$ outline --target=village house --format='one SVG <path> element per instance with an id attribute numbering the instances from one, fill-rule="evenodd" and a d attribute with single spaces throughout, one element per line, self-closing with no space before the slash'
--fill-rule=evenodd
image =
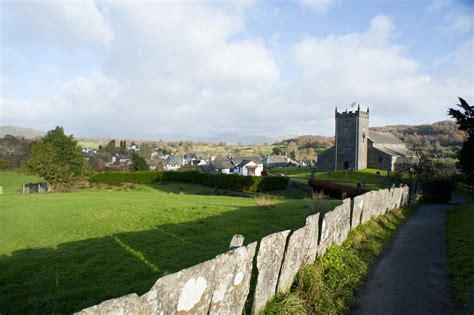
<path id="1" fill-rule="evenodd" d="M 166 159 L 162 160 L 164 161 L 164 169 L 167 170 L 177 170 L 183 166 L 185 165 L 185 160 L 183 156 L 176 156 L 168 155 Z"/>
<path id="2" fill-rule="evenodd" d="M 263 170 L 263 164 L 261 163 L 255 163 L 254 161 L 248 160 L 244 160 L 234 167 L 236 168 L 235 169 L 234 174 L 239 174 L 245 176 L 261 176 L 261 174 Z"/>

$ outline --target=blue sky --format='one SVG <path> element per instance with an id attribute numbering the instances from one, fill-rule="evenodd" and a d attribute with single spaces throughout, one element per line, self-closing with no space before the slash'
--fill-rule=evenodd
<path id="1" fill-rule="evenodd" d="M 326 0 L 195 2 L 132 1 L 131 2 L 87 1 L 2 1 L 0 5 L 1 46 L 0 65 L 0 124 L 25 126 L 46 130 L 62 124 L 69 133 L 79 136 L 102 136 L 156 138 L 166 134 L 210 135 L 223 132 L 277 136 L 288 134 L 334 134 L 334 107 L 345 108 L 354 101 L 371 108 L 370 125 L 429 123 L 447 118 L 446 111 L 461 96 L 472 103 L 474 94 L 473 71 L 473 5 L 471 1 L 440 0 L 421 1 L 364 1 Z"/>

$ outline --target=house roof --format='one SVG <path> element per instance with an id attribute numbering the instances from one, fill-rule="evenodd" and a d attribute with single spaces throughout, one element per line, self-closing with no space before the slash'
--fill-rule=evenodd
<path id="1" fill-rule="evenodd" d="M 251 161 L 257 164 L 261 164 L 262 163 L 262 159 L 258 156 L 243 156 L 239 157 L 233 157 L 232 160 L 235 165 L 237 165 L 241 163 L 242 161 L 246 160 Z"/>
<path id="2" fill-rule="evenodd" d="M 371 141 L 375 143 L 392 144 L 401 144 L 403 145 L 404 143 L 394 135 L 390 133 L 385 132 L 381 132 L 369 130 L 368 137 Z"/>
<path id="3" fill-rule="evenodd" d="M 183 157 L 181 156 L 171 156 L 170 154 L 166 160 L 166 164 L 169 165 L 183 165 Z"/>
<path id="4" fill-rule="evenodd" d="M 264 163 L 269 164 L 274 164 L 287 163 L 287 157 L 283 155 L 270 155 L 264 158 Z"/>
<path id="5" fill-rule="evenodd" d="M 258 164 L 250 160 L 243 160 L 242 162 L 235 166 L 238 167 L 243 167 L 248 164 L 252 162 L 252 163 L 256 164 Z"/>
<path id="6" fill-rule="evenodd" d="M 233 169 L 234 167 L 234 165 L 230 160 L 226 159 L 216 159 L 212 161 L 211 160 L 210 165 L 215 169 Z"/>

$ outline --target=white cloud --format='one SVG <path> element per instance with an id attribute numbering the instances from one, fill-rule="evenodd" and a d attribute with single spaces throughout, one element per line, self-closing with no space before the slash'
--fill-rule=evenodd
<path id="1" fill-rule="evenodd" d="M 300 4 L 301 5 L 310 9 L 318 14 L 326 14 L 329 9 L 332 6 L 338 1 L 336 0 L 298 0 Z"/>
<path id="2" fill-rule="evenodd" d="M 306 102 L 312 101 L 316 104 L 326 104 L 330 102 L 335 105 L 350 104 L 354 99 L 362 104 L 371 106 L 375 115 L 372 123 L 400 122 L 409 117 L 416 117 L 429 120 L 442 119 L 448 105 L 453 102 L 458 94 L 466 94 L 472 97 L 472 91 L 473 83 L 456 76 L 449 77 L 450 81 L 431 77 L 422 73 L 420 63 L 404 55 L 402 47 L 395 45 L 391 39 L 393 24 L 386 16 L 379 15 L 372 20 L 367 31 L 360 33 L 354 33 L 338 36 L 330 36 L 323 38 L 307 38 L 295 45 L 292 51 L 293 60 L 301 75 L 300 80 Z M 332 114 L 321 113 L 325 118 Z"/>
<path id="3" fill-rule="evenodd" d="M 96 70 L 69 78 L 49 100 L 40 102 L 8 100 L 1 101 L 2 116 L 5 120 L 17 124 L 44 128 L 45 122 L 64 125 L 68 131 L 78 135 L 138 137 L 152 137 L 158 140 L 163 133 L 177 133 L 195 135 L 207 135 L 228 131 L 250 134 L 280 135 L 285 134 L 333 134 L 333 114 L 334 106 L 343 107 L 355 101 L 371 107 L 371 124 L 426 122 L 445 118 L 446 108 L 456 102 L 456 96 L 473 97 L 472 74 L 455 72 L 445 76 L 431 76 L 423 73 L 424 65 L 408 56 L 405 48 L 394 42 L 393 34 L 397 28 L 385 14 L 374 17 L 365 31 L 321 37 L 307 37 L 290 46 L 289 59 L 276 59 L 273 42 L 246 35 L 245 11 L 248 6 L 235 11 L 228 7 L 216 7 L 204 3 L 184 2 L 173 3 L 151 2 L 113 2 L 104 4 L 101 12 L 108 12 L 106 26 L 114 37 L 108 41 L 101 35 L 97 35 L 102 43 L 108 43 L 108 49 L 103 51 Z M 439 60 L 438 64 L 448 65 L 463 62 L 472 67 L 472 59 L 467 55 L 472 46 L 460 47 L 450 55 Z M 281 69 L 289 70 L 292 74 L 289 78 Z M 81 34 L 75 27 L 66 31 Z"/>
<path id="4" fill-rule="evenodd" d="M 57 45 L 65 45 L 69 47 L 74 47 L 79 45 L 83 42 L 98 42 L 106 46 L 110 45 L 113 38 L 113 32 L 108 24 L 103 12 L 101 12 L 93 0 L 82 0 L 78 1 L 47 1 L 9 2 L 2 4 L 9 14 L 16 17 L 16 21 L 22 21 L 22 27 L 26 28 L 28 31 Z M 16 30 L 9 30 L 13 32 Z"/>

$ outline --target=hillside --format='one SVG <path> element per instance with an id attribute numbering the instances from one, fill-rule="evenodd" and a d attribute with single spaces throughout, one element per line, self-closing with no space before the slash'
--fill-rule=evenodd
<path id="1" fill-rule="evenodd" d="M 17 137 L 22 137 L 26 139 L 33 139 L 41 137 L 46 133 L 35 129 L 25 127 L 9 126 L 0 126 L 0 138 L 7 136 L 5 135 L 9 135 Z"/>

